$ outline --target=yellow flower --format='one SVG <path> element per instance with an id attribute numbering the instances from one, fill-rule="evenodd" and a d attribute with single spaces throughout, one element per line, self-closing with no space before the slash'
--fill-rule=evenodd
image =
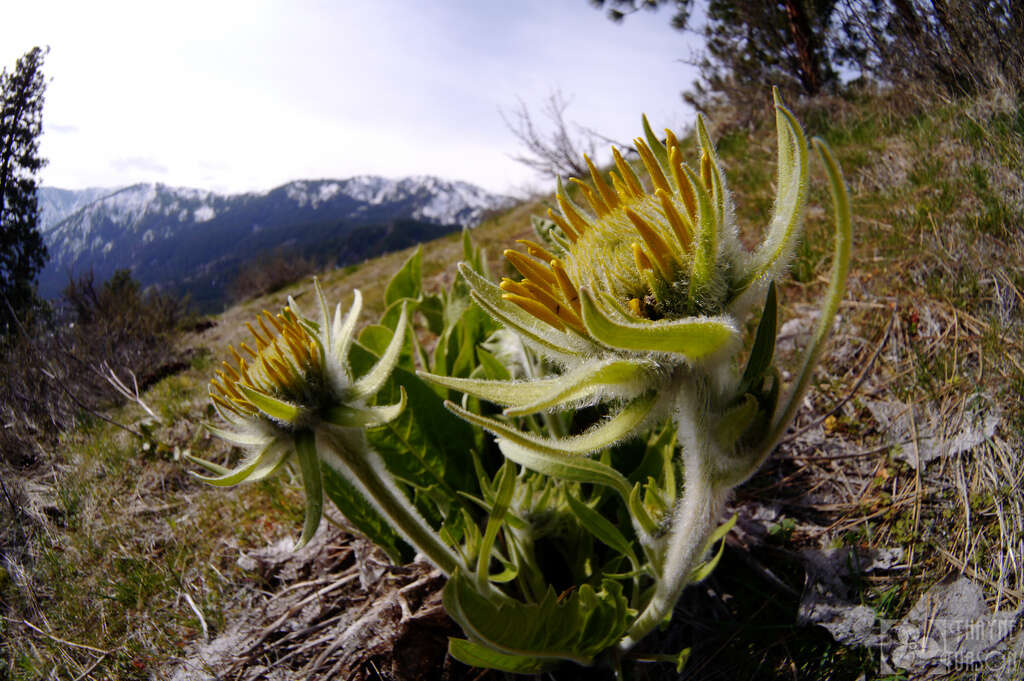
<path id="1" fill-rule="evenodd" d="M 358 379 L 354 379 L 348 360 L 362 299 L 356 290 L 353 305 L 343 318 L 339 304 L 332 322 L 319 282 L 314 281 L 321 321 L 317 322 L 300 315 L 293 299 L 276 316 L 266 311 L 246 325 L 253 338 L 253 345 L 243 342 L 229 349 L 234 363 L 224 362 L 210 384 L 210 397 L 218 412 L 231 427 L 227 430 L 208 424 L 208 431 L 252 452 L 234 471 L 190 455 L 190 459 L 218 475 L 200 478 L 212 484 L 226 486 L 265 478 L 293 458 L 297 458 L 306 493 L 306 520 L 300 546 L 310 539 L 320 523 L 323 501 L 320 460 L 350 478 L 353 469 L 373 471 L 379 456 L 367 446 L 363 429 L 394 420 L 405 406 L 405 391 L 396 405 L 372 406 L 367 403 L 384 385 L 397 362 L 406 336 L 407 318 L 404 309 L 390 344 L 374 368 Z M 356 480 L 356 485 L 374 484 Z"/>

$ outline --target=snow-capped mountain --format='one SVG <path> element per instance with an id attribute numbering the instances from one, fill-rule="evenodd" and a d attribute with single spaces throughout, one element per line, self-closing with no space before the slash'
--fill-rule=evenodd
<path id="1" fill-rule="evenodd" d="M 485 214 L 510 205 L 510 200 L 467 183 L 422 176 L 394 180 L 373 176 L 359 176 L 341 180 L 298 180 L 265 192 L 224 195 L 201 189 L 171 187 L 160 184 L 139 184 L 117 190 L 92 190 L 98 197 L 42 230 L 51 258 L 39 278 L 40 294 L 50 297 L 57 295 L 69 278 L 92 269 L 98 282 L 104 280 L 117 270 L 129 268 L 141 283 L 188 291 L 199 304 L 212 305 L 222 301 L 224 289 L 248 260 L 276 250 L 344 265 L 439 236 L 455 229 L 476 226 Z M 47 219 L 86 199 L 75 192 L 45 188 L 39 197 Z"/>

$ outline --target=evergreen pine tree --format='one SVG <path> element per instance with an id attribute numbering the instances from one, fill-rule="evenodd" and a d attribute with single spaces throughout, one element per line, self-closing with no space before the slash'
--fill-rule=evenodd
<path id="1" fill-rule="evenodd" d="M 37 181 L 35 175 L 46 162 L 39 157 L 39 137 L 41 132 L 45 85 L 42 67 L 46 51 L 36 46 L 18 60 L 13 72 L 0 71 L 0 336 L 5 336 L 15 330 L 15 320 L 36 304 L 35 277 L 46 261 L 46 249 L 38 229 Z"/>
<path id="2" fill-rule="evenodd" d="M 699 109 L 704 109 L 711 100 L 722 95 L 742 103 L 751 90 L 761 93 L 768 85 L 776 85 L 792 95 L 814 95 L 835 83 L 837 74 L 833 66 L 835 58 L 830 27 L 838 0 L 709 0 L 699 5 L 703 12 L 693 12 L 699 4 L 692 0 L 590 0 L 597 7 L 607 9 L 609 18 L 616 22 L 637 11 L 668 6 L 673 10 L 672 25 L 678 30 L 690 30 L 695 16 L 704 22 L 697 30 L 705 40 L 704 55 L 698 63 L 701 79 L 685 98 Z"/>

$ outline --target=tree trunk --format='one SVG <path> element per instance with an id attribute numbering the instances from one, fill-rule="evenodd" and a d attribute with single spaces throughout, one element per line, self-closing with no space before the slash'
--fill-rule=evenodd
<path id="1" fill-rule="evenodd" d="M 814 95 L 821 90 L 820 66 L 814 36 L 811 29 L 810 21 L 803 3 L 799 0 L 785 0 L 789 29 L 796 47 L 799 71 L 799 79 L 806 94 Z"/>

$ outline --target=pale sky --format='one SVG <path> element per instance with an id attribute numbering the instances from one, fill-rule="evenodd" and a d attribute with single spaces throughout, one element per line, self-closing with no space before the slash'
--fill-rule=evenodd
<path id="1" fill-rule="evenodd" d="M 572 100 L 566 117 L 626 143 L 639 134 L 640 115 L 645 112 L 656 127 L 684 127 L 693 116 L 679 94 L 694 81 L 695 69 L 679 61 L 693 53 L 685 35 L 671 29 L 669 12 L 641 12 L 616 25 L 584 0 L 366 0 L 243 2 L 178 0 L 169 3 L 35 0 L 6 7 L 0 29 L 0 63 L 11 71 L 17 58 L 35 45 L 49 46 L 42 155 L 50 161 L 40 175 L 44 185 L 67 188 L 153 182 L 230 192 L 268 189 L 294 179 L 342 178 L 365 173 L 395 177 L 424 174 L 469 181 L 496 192 L 512 192 L 525 185 L 547 188 L 530 170 L 510 158 L 520 150 L 499 114 L 515 110 L 519 97 L 536 111 L 555 88 Z"/>

